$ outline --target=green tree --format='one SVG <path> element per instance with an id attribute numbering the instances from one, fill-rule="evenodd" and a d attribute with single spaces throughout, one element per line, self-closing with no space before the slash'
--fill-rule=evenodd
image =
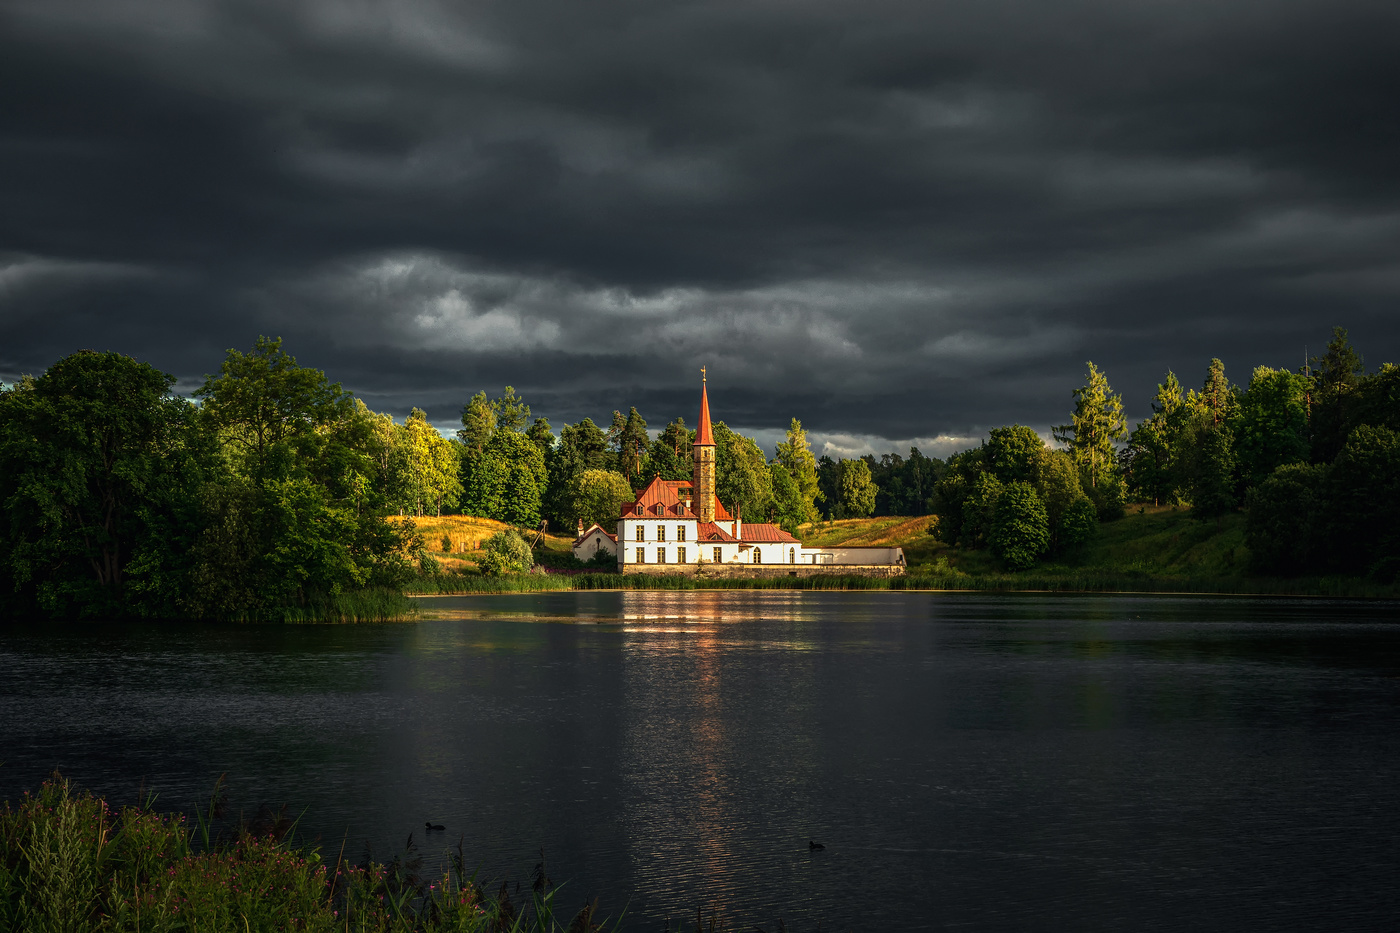
<path id="1" fill-rule="evenodd" d="M 429 510 L 440 516 L 444 505 L 455 506 L 463 489 L 459 476 L 460 460 L 458 452 L 431 424 L 422 410 L 414 408 L 401 429 L 399 440 L 404 452 L 405 474 L 405 491 L 413 514 L 422 516 Z"/>
<path id="2" fill-rule="evenodd" d="M 1032 428 L 1019 425 L 992 429 L 985 444 L 985 467 L 1004 484 L 1015 482 L 1029 482 L 1035 476 L 1041 453 L 1045 448 L 1045 444 Z"/>
<path id="3" fill-rule="evenodd" d="M 1323 535 L 1332 566 L 1346 573 L 1364 573 L 1383 582 L 1392 582 L 1400 568 L 1400 432 L 1377 426 L 1361 425 L 1353 431 L 1329 470 L 1326 497 L 1326 530 Z"/>
<path id="4" fill-rule="evenodd" d="M 1180 451 L 1185 403 L 1181 385 L 1174 373 L 1168 371 L 1165 381 L 1159 385 L 1152 406 L 1153 414 L 1135 428 L 1129 439 L 1127 465 L 1128 493 L 1143 499 L 1150 499 L 1154 505 L 1177 501 L 1179 497 Z"/>
<path id="5" fill-rule="evenodd" d="M 856 518 L 868 517 L 874 510 L 878 488 L 872 480 L 870 468 L 863 459 L 841 460 L 840 489 L 840 506 L 843 517 Z"/>
<path id="6" fill-rule="evenodd" d="M 477 392 L 464 407 L 462 415 L 462 427 L 457 433 L 458 438 L 464 446 L 468 457 L 474 457 L 482 454 L 496 432 L 498 415 L 496 409 L 488 400 L 485 392 Z"/>
<path id="7" fill-rule="evenodd" d="M 378 497 L 366 506 L 363 479 L 374 474 L 374 424 L 363 416 L 350 397 L 318 371 L 304 368 L 282 351 L 280 342 L 260 338 L 249 355 L 231 349 L 218 375 L 209 377 L 197 394 L 203 401 L 201 415 L 232 451 L 233 474 L 204 496 L 208 523 L 193 551 L 198 566 L 191 598 L 198 601 L 200 614 L 224 617 L 275 618 L 283 610 L 369 586 L 398 586 L 403 579 L 409 530 L 384 522 L 386 508 Z"/>
<path id="8" fill-rule="evenodd" d="M 737 508 L 753 520 L 761 520 L 770 513 L 773 495 L 771 474 L 763 451 L 753 439 L 735 433 L 723 422 L 714 422 L 712 430 L 716 445 L 716 496 L 729 508 Z"/>
<path id="9" fill-rule="evenodd" d="M 1317 569 L 1321 563 L 1319 550 L 1325 530 L 1327 466 L 1297 463 L 1282 465 L 1247 493 L 1246 544 L 1250 551 L 1251 566 L 1258 572 L 1291 576 Z"/>
<path id="10" fill-rule="evenodd" d="M 1097 510 L 1083 490 L 1078 472 L 1070 458 L 1065 452 L 1042 447 L 1037 453 L 1030 473 L 1031 482 L 1046 510 L 1050 538 L 1049 545 L 1052 551 L 1065 551 L 1086 543 L 1097 531 L 1098 519 Z M 1093 518 L 1089 523 L 1083 519 L 1086 514 Z"/>
<path id="11" fill-rule="evenodd" d="M 776 460 L 768 465 L 771 478 L 772 502 L 770 519 L 790 533 L 796 534 L 799 528 L 808 518 L 808 507 L 812 504 L 803 498 L 800 488 L 786 467 Z"/>
<path id="12" fill-rule="evenodd" d="M 519 433 L 524 431 L 529 421 L 531 413 L 529 406 L 516 394 L 513 386 L 506 386 L 503 395 L 492 402 L 491 407 L 496 417 L 495 429 Z"/>
<path id="13" fill-rule="evenodd" d="M 547 485 L 548 475 L 544 457 L 537 446 L 524 435 L 513 431 L 497 430 L 480 456 L 467 464 L 463 505 L 467 513 L 529 527 L 535 527 L 540 519 L 540 504 Z"/>
<path id="14" fill-rule="evenodd" d="M 568 516 L 570 523 L 581 521 L 586 529 L 596 522 L 608 532 L 615 532 L 622 504 L 633 500 L 634 492 L 626 477 L 613 471 L 590 469 L 579 472 L 571 482 Z"/>
<path id="15" fill-rule="evenodd" d="M 0 392 L 0 582 L 0 609 L 9 601 L 16 612 L 38 611 L 53 616 L 173 615 L 179 610 L 179 597 L 188 588 L 190 544 L 198 528 L 198 486 L 215 464 L 189 404 L 171 395 L 174 378 L 120 354 L 81 351 L 57 361 L 44 375 Z"/>
<path id="16" fill-rule="evenodd" d="M 1094 487 L 1115 470 L 1116 460 L 1114 443 L 1127 435 L 1120 396 L 1112 392 L 1105 375 L 1098 371 L 1094 363 L 1088 362 L 1087 384 L 1074 390 L 1075 408 L 1070 424 L 1057 426 L 1053 429 L 1055 440 L 1068 445 L 1072 458 L 1087 480 L 1087 486 Z"/>
<path id="17" fill-rule="evenodd" d="M 251 477 L 260 478 L 282 475 L 295 464 L 305 467 L 318 453 L 332 426 L 350 419 L 354 412 L 353 398 L 318 370 L 298 366 L 296 359 L 283 351 L 281 339 L 258 338 L 251 352 L 246 354 L 230 348 L 217 376 L 210 376 L 194 395 L 202 401 L 201 411 L 219 430 L 223 442 L 237 452 L 242 470 Z"/>
<path id="18" fill-rule="evenodd" d="M 612 424 L 607 434 L 608 441 L 616 453 L 618 471 L 628 478 L 629 482 L 633 482 L 639 485 L 641 481 L 643 460 L 650 444 L 646 421 L 639 414 L 633 406 L 625 418 L 620 411 L 614 411 Z"/>
<path id="19" fill-rule="evenodd" d="M 1324 390 L 1355 386 L 1360 380 L 1365 371 L 1362 357 L 1356 351 L 1349 342 L 1347 329 L 1338 326 L 1333 328 L 1332 337 L 1322 357 L 1314 357 L 1311 361 L 1311 368 L 1316 372 L 1319 388 Z"/>
<path id="20" fill-rule="evenodd" d="M 547 457 L 553 447 L 555 439 L 548 420 L 544 418 L 536 418 L 526 433 L 526 437 L 540 449 L 541 455 Z"/>
<path id="21" fill-rule="evenodd" d="M 776 450 L 777 460 L 787 471 L 797 488 L 800 505 L 798 524 L 816 521 L 819 516 L 817 503 L 825 498 L 820 487 L 816 459 L 808 443 L 806 433 L 798 419 L 792 418 L 785 441 L 778 444 Z"/>
<path id="22" fill-rule="evenodd" d="M 643 462 L 642 473 L 643 482 L 648 483 L 655 477 L 674 481 L 689 480 L 692 475 L 692 464 L 679 458 L 675 451 L 675 447 L 663 437 L 659 437 L 650 444 Z"/>
<path id="23" fill-rule="evenodd" d="M 1050 537 L 1047 511 L 1035 490 L 1029 483 L 1017 481 L 1006 485 L 997 498 L 993 509 L 988 538 L 991 551 L 1011 570 L 1022 570 L 1031 567 L 1049 548 Z"/>
<path id="24" fill-rule="evenodd" d="M 990 472 L 980 472 L 973 477 L 961 508 L 962 520 L 957 540 L 959 546 L 971 549 L 983 548 L 988 544 L 996 504 L 1005 488 Z"/>
<path id="25" fill-rule="evenodd" d="M 1194 445 L 1191 496 L 1193 517 L 1204 519 L 1218 518 L 1237 506 L 1233 434 L 1227 425 L 1212 427 L 1208 423 L 1197 433 Z"/>
<path id="26" fill-rule="evenodd" d="M 561 431 L 558 442 L 548 454 L 547 465 L 548 483 L 543 506 L 550 522 L 561 528 L 570 529 L 574 520 L 574 511 L 572 503 L 572 484 L 575 477 L 584 470 L 609 470 L 613 464 L 604 433 L 588 418 L 574 425 L 566 425 Z"/>
<path id="27" fill-rule="evenodd" d="M 1262 482 L 1282 464 L 1304 462 L 1310 454 L 1305 396 L 1310 382 L 1303 376 L 1262 366 L 1255 369 L 1248 390 L 1243 394 L 1231 423 L 1239 467 L 1247 486 L 1255 486 Z"/>

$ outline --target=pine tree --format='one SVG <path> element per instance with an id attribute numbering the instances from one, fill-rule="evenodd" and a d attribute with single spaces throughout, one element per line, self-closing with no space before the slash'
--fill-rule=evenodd
<path id="1" fill-rule="evenodd" d="M 1056 440 L 1069 445 L 1072 457 L 1091 487 L 1096 487 L 1104 476 L 1114 469 L 1116 462 L 1114 442 L 1126 436 L 1126 425 L 1122 409 L 1121 396 L 1113 393 L 1105 375 L 1097 370 L 1094 362 L 1088 362 L 1087 383 L 1072 393 L 1076 403 L 1071 424 L 1056 426 L 1052 429 Z"/>
<path id="2" fill-rule="evenodd" d="M 469 400 L 462 413 L 462 428 L 456 433 L 464 446 L 469 457 L 479 457 L 491 440 L 497 426 L 497 413 L 483 391 L 479 392 Z"/>
<path id="3" fill-rule="evenodd" d="M 778 444 L 776 450 L 778 462 L 785 468 L 796 485 L 802 505 L 800 523 L 815 521 L 820 516 L 815 502 L 825 499 L 820 487 L 816 460 L 807 441 L 806 433 L 798 419 L 793 418 L 787 433 L 786 441 Z"/>
<path id="4" fill-rule="evenodd" d="M 492 408 L 496 416 L 496 425 L 498 429 L 516 432 L 523 432 L 529 421 L 531 412 L 529 407 L 515 392 L 514 386 L 506 386 L 503 395 L 492 402 Z"/>

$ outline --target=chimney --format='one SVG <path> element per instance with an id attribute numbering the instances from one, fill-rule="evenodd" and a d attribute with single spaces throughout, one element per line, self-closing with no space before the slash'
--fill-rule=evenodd
<path id="1" fill-rule="evenodd" d="M 734 536 L 737 538 L 742 538 L 742 515 L 741 504 L 736 504 L 735 509 Z"/>

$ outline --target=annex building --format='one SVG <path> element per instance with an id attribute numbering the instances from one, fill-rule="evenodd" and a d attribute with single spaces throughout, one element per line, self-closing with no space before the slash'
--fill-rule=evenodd
<path id="1" fill-rule="evenodd" d="M 731 513 L 716 496 L 716 457 L 706 385 L 702 382 L 700 414 L 693 450 L 693 472 L 691 480 L 653 479 L 638 495 L 636 501 L 622 504 L 615 535 L 596 525 L 580 530 L 572 551 L 581 560 L 590 560 L 601 550 L 613 554 L 621 573 L 693 573 L 720 576 L 801 576 L 817 574 L 852 574 L 892 576 L 904 573 L 905 559 L 901 548 L 810 548 L 775 524 L 743 521 L 738 507 Z"/>

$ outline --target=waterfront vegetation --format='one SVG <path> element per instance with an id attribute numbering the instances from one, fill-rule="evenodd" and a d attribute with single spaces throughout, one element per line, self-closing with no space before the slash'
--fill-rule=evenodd
<path id="1" fill-rule="evenodd" d="M 483 884 L 469 871 L 460 842 L 441 876 L 425 877 L 413 847 L 387 864 L 366 859 L 356 864 L 294 840 L 295 825 L 281 813 L 269 813 L 221 832 L 218 794 L 192 827 L 183 815 L 158 812 L 152 802 L 116 808 L 57 776 L 0 813 L 0 929 L 19 933 L 134 933 L 301 931 L 308 933 L 515 933 L 589 933 L 614 928 L 587 904 L 578 913 L 556 914 L 560 893 L 540 865 L 520 904 L 512 900 L 511 887 Z"/>
<path id="2" fill-rule="evenodd" d="M 173 394 L 174 378 L 120 354 L 80 351 L 0 392 L 0 618 L 162 618 L 255 621 L 380 621 L 413 617 L 406 594 L 612 588 L 938 588 L 1386 594 L 1395 586 L 1400 556 L 1400 368 L 1387 364 L 1369 374 L 1339 327 L 1325 353 L 1297 372 L 1257 367 L 1245 386 L 1231 384 L 1219 360 L 1210 361 L 1201 390 L 1187 390 L 1168 372 L 1147 418 L 1129 432 L 1121 400 L 1092 362 L 1054 447 L 1025 425 L 993 428 L 984 443 L 943 460 L 920 454 L 816 459 L 796 418 L 770 461 L 757 442 L 715 422 L 718 497 L 750 519 L 775 522 L 814 546 L 903 546 L 910 575 L 895 581 L 844 577 L 743 580 L 672 576 L 618 577 L 606 563 L 582 564 L 566 552 L 577 523 L 614 526 L 622 503 L 653 478 L 688 478 L 694 433 L 677 417 L 653 438 L 638 410 L 616 411 L 606 432 L 587 418 L 555 434 L 509 386 L 496 400 L 479 393 L 466 402 L 456 438 L 446 439 L 417 408 L 401 424 L 367 406 L 263 337 L 247 354 L 234 350 L 189 401 Z"/>

